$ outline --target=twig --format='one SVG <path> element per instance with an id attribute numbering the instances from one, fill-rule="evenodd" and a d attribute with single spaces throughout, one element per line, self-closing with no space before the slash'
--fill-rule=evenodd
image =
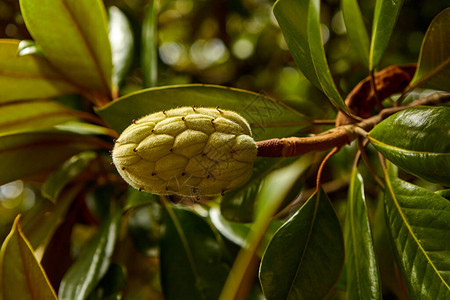
<path id="1" fill-rule="evenodd" d="M 258 156 L 267 157 L 287 157 L 296 156 L 314 151 L 322 151 L 336 147 L 340 148 L 345 145 L 350 143 L 360 135 L 365 135 L 363 131 L 368 132 L 379 123 L 386 118 L 393 114 L 408 108 L 424 105 L 436 105 L 450 101 L 450 93 L 445 92 L 443 93 L 437 93 L 413 102 L 408 105 L 383 109 L 376 115 L 355 124 L 342 125 L 316 136 L 310 137 L 292 137 L 280 139 L 276 138 L 257 142 L 258 150 Z"/>

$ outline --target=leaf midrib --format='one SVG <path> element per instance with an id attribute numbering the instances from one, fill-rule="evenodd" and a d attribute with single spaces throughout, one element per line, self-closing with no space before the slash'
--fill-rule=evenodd
<path id="1" fill-rule="evenodd" d="M 450 153 L 441 152 L 437 152 L 423 151 L 413 150 L 402 148 L 384 143 L 376 139 L 371 136 L 369 136 L 370 141 L 375 144 L 379 144 L 377 145 L 390 149 L 405 152 L 409 152 L 415 154 L 425 154 L 434 155 L 445 156 L 450 155 Z"/>
<path id="2" fill-rule="evenodd" d="M 307 250 L 309 244 L 310 238 L 312 235 L 312 231 L 315 224 L 320 198 L 319 199 L 320 193 L 320 191 L 317 191 L 315 195 L 316 197 L 316 201 L 314 205 L 314 211 L 311 223 L 311 225 L 309 229 L 306 242 L 304 248 L 304 250 L 301 257 L 294 277 L 290 286 L 288 294 L 286 299 L 289 299 L 290 296 L 297 278 L 299 275 L 303 260 Z M 314 196 L 314 195 L 304 204 L 305 206 Z"/>
<path id="3" fill-rule="evenodd" d="M 400 205 L 396 197 L 391 184 L 391 181 L 386 169 L 384 169 L 384 171 L 386 178 L 386 182 L 393 201 L 401 218 L 407 229 L 413 238 L 421 252 L 425 257 L 427 261 L 431 266 L 443 284 L 450 290 L 450 286 L 447 283 L 442 277 L 439 271 L 434 264 L 423 247 L 419 240 L 414 233 L 405 215 L 404 215 Z"/>
<path id="4" fill-rule="evenodd" d="M 108 81 L 105 77 L 105 74 L 104 74 L 100 65 L 99 62 L 94 54 L 93 50 L 87 40 L 77 21 L 77 20 L 70 10 L 65 2 L 66 1 L 61 1 L 63 7 L 72 21 L 76 30 L 77 31 L 78 31 L 81 38 L 91 60 L 94 64 L 94 66 L 98 73 L 103 86 L 106 92 L 110 92 Z"/>
<path id="5" fill-rule="evenodd" d="M 354 181 L 358 179 L 357 178 L 356 172 L 355 172 L 353 180 L 351 181 L 350 188 L 350 216 L 351 226 L 352 242 L 352 246 L 354 253 L 357 253 L 356 241 L 355 232 L 353 229 L 354 228 L 354 202 L 355 204 L 354 197 L 354 190 L 355 186 Z M 360 275 L 358 271 L 359 270 L 359 266 L 358 262 L 357 255 L 353 255 L 353 259 L 356 269 L 356 273 L 357 289 L 359 297 L 360 299 L 362 294 L 360 287 L 361 280 L 360 279 Z"/>

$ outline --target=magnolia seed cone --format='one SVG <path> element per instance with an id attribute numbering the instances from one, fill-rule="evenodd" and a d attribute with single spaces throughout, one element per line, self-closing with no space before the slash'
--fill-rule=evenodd
<path id="1" fill-rule="evenodd" d="M 216 108 L 183 107 L 170 110 L 154 113 L 141 118 L 125 129 L 117 140 L 112 153 L 113 162 L 121 176 L 131 185 L 137 189 L 157 194 L 174 194 L 187 196 L 216 195 L 243 185 L 251 175 L 253 163 L 257 153 L 257 146 L 251 135 L 250 125 L 241 116 L 233 112 Z"/>

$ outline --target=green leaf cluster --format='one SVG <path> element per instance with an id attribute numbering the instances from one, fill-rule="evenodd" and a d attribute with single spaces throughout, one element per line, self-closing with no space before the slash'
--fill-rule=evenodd
<path id="1" fill-rule="evenodd" d="M 221 196 L 192 198 L 175 195 L 156 195 L 133 190 L 122 180 L 108 155 L 120 133 L 139 117 L 181 106 L 231 110 L 242 116 L 249 124 L 255 141 L 289 137 L 315 138 L 330 134 L 336 113 L 358 122 L 363 118 L 351 109 L 370 106 L 364 97 L 350 104 L 343 78 L 336 75 L 336 48 L 328 44 L 324 26 L 330 5 L 318 0 L 277 0 L 270 10 L 268 3 L 254 5 L 262 10 L 249 8 L 249 1 L 213 1 L 208 4 L 192 1 L 135 1 L 118 1 L 118 8 L 100 0 L 19 0 L 21 15 L 32 40 L 0 39 L 0 235 L 4 238 L 0 252 L 0 299 L 206 299 L 383 299 L 393 295 L 398 299 L 450 299 L 450 174 L 450 109 L 448 105 L 450 73 L 450 7 L 435 15 L 424 35 L 414 75 L 408 79 L 400 94 L 380 99 L 376 89 L 392 83 L 379 81 L 374 74 L 392 61 L 390 41 L 402 12 L 403 1 L 376 0 L 372 15 L 367 16 L 363 1 L 341 0 L 339 10 L 347 45 L 355 59 L 352 69 L 362 68 L 371 81 L 370 91 L 379 104 L 369 115 L 381 118 L 368 133 L 345 124 L 359 135 L 358 142 L 339 148 L 331 158 L 322 150 L 296 157 L 257 157 L 253 166 L 253 174 L 246 184 Z M 233 88 L 227 75 L 244 70 L 252 63 L 252 50 L 278 43 L 285 54 L 271 57 L 262 50 L 257 70 L 263 75 L 242 77 Z M 187 52 L 177 40 L 185 39 L 187 27 L 198 39 Z M 424 95 L 432 98 L 424 107 L 413 104 Z M 389 116 L 382 115 L 388 107 L 399 111 Z M 183 28 L 182 34 L 170 27 L 172 22 Z M 238 36 L 232 43 L 226 39 L 232 32 Z M 265 76 L 265 85 L 258 87 L 257 80 Z M 246 88 L 247 81 L 254 81 L 253 91 Z M 205 11 L 214 13 L 203 21 Z M 284 65 L 275 72 L 271 65 Z M 336 109 L 330 114 L 327 105 Z M 242 20 L 246 14 L 254 19 Z M 372 17 L 371 29 L 366 26 Z"/>

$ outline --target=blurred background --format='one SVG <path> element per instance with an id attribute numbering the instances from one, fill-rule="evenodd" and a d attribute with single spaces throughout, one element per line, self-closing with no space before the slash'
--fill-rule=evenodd
<path id="1" fill-rule="evenodd" d="M 157 2 L 158 14 L 158 86 L 189 83 L 207 83 L 225 85 L 266 94 L 290 104 L 308 115 L 323 119 L 334 118 L 334 112 L 323 95 L 314 88 L 297 69 L 287 47 L 272 11 L 273 0 L 161 0 Z M 350 47 L 338 0 L 322 1 L 322 35 L 331 70 L 338 87 L 344 96 L 363 78 L 369 73 L 358 60 L 357 54 Z M 424 1 L 405 0 L 395 31 L 380 67 L 415 62 L 419 54 L 422 39 L 431 20 L 450 3 L 444 0 Z M 141 28 L 150 0 L 104 0 L 106 7 L 116 6 L 127 16 L 132 28 L 134 41 L 134 53 L 130 70 L 121 85 L 120 95 L 141 89 L 143 85 L 141 65 Z M 41 198 L 39 191 L 21 181 L 16 181 L 0 187 L 0 237 L 2 241 L 10 229 L 9 224 L 14 216 L 44 202 Z M 20 12 L 18 0 L 0 0 L 0 37 L 14 39 L 31 39 Z M 368 30 L 370 30 L 375 0 L 359 1 Z"/>

